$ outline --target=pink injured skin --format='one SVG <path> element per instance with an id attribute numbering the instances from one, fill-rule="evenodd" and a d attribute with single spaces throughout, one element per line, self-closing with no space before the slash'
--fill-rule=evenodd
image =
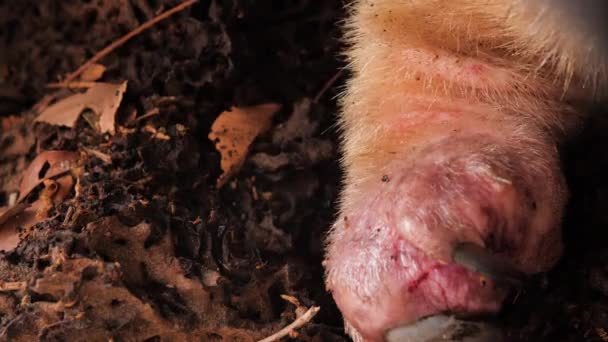
<path id="1" fill-rule="evenodd" d="M 341 124 L 344 134 L 343 144 L 345 177 L 339 217 L 329 235 L 326 254 L 327 285 L 344 317 L 348 333 L 357 341 L 383 341 L 388 329 L 415 322 L 424 317 L 446 313 L 466 316 L 498 313 L 510 288 L 454 262 L 454 250 L 459 243 L 473 243 L 507 260 L 521 272 L 531 274 L 549 270 L 562 254 L 560 223 L 568 193 L 559 163 L 558 145 L 576 131 L 587 96 L 576 74 L 558 75 L 533 63 L 543 58 L 523 49 L 517 58 L 501 45 L 506 41 L 526 38 L 484 34 L 493 27 L 492 6 L 502 6 L 500 1 L 475 1 L 409 1 L 370 0 L 354 2 L 349 29 L 352 46 L 348 53 L 353 73 L 342 102 Z M 453 15 L 452 22 L 435 10 L 439 8 Z M 566 92 L 561 75 L 571 81 Z"/>
<path id="2" fill-rule="evenodd" d="M 493 134 L 471 132 L 469 136 L 456 133 L 406 155 L 398 155 L 383 168 L 382 176 L 360 185 L 357 191 L 362 195 L 351 203 L 335 225 L 327 258 L 328 286 L 351 327 L 368 340 L 378 340 L 387 329 L 422 317 L 444 312 L 467 314 L 493 313 L 498 311 L 507 292 L 489 279 L 452 262 L 452 252 L 457 242 L 473 242 L 509 258 L 523 271 L 533 273 L 550 267 L 558 258 L 562 249 L 558 224 L 565 191 L 562 179 L 554 165 L 535 165 L 535 148 L 532 141 L 517 147 L 506 142 L 510 139 Z"/>

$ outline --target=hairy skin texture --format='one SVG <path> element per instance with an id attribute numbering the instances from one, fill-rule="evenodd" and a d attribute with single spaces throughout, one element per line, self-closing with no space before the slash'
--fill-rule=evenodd
<path id="1" fill-rule="evenodd" d="M 576 34 L 559 35 L 555 23 L 559 22 L 557 12 L 543 10 L 548 0 L 525 1 L 483 0 L 361 0 L 352 2 L 346 34 L 351 45 L 347 52 L 353 76 L 342 99 L 341 125 L 343 132 L 345 185 L 341 198 L 340 216 L 329 235 L 326 260 L 327 284 L 344 316 L 347 329 L 355 341 L 382 341 L 387 329 L 438 313 L 481 314 L 498 312 L 508 291 L 503 287 L 454 263 L 452 259 L 453 247 L 460 242 L 473 242 L 509 259 L 524 273 L 534 273 L 549 270 L 560 257 L 562 249 L 560 223 L 567 191 L 559 163 L 558 146 L 575 132 L 582 120 L 585 105 L 597 94 L 591 90 L 602 89 L 605 74 L 600 52 L 579 46 L 588 42 Z"/>

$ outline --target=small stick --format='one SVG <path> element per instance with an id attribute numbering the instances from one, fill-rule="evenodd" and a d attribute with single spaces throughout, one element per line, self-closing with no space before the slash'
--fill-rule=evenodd
<path id="1" fill-rule="evenodd" d="M 319 311 L 321 307 L 315 306 L 310 308 L 303 314 L 291 323 L 272 335 L 257 342 L 274 342 L 278 341 L 284 337 L 288 336 L 291 332 L 303 326 L 309 322 Z"/>
<path id="2" fill-rule="evenodd" d="M 199 0 L 188 0 L 168 10 L 146 22 L 109 45 L 95 55 L 75 71 L 66 77 L 63 83 L 68 83 L 72 81 L 93 64 L 97 62 L 115 49 L 119 47 L 135 36 L 159 22 L 180 11 L 181 11 L 197 2 Z"/>
<path id="3" fill-rule="evenodd" d="M 106 164 L 112 164 L 112 160 L 110 155 L 104 153 L 96 150 L 87 148 L 82 148 L 85 153 L 95 157 L 99 159 Z"/>
<path id="4" fill-rule="evenodd" d="M 72 89 L 81 88 L 90 88 L 98 84 L 97 82 L 85 81 L 75 81 L 73 82 L 64 82 L 50 83 L 45 86 L 48 88 L 55 89 L 68 88 Z"/>
<path id="5" fill-rule="evenodd" d="M 24 290 L 27 284 L 25 281 L 18 281 L 16 282 L 0 282 L 0 292 L 15 291 Z"/>
<path id="6" fill-rule="evenodd" d="M 322 97 L 337 80 L 342 76 L 345 71 L 345 69 L 343 68 L 338 70 L 324 85 L 312 101 L 313 105 L 319 102 Z"/>
<path id="7" fill-rule="evenodd" d="M 141 116 L 136 118 L 132 120 L 127 124 L 131 125 L 137 123 L 150 117 L 160 114 L 160 112 L 158 108 L 154 108 L 149 111 Z"/>

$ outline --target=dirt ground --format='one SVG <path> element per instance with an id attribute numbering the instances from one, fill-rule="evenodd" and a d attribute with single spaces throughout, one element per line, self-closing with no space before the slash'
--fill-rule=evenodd
<path id="1" fill-rule="evenodd" d="M 335 98 L 348 75 L 338 54 L 341 48 L 339 23 L 344 14 L 342 0 L 255 1 L 229 0 L 202 1 L 154 25 L 97 62 L 106 68 L 95 80 L 113 84 L 129 81 L 121 102 L 108 130 L 104 130 L 104 115 L 82 115 L 69 126 L 33 121 L 51 106 L 80 93 L 81 89 L 51 89 L 46 85 L 62 80 L 108 44 L 180 2 L 172 0 L 102 0 L 70 1 L 0 0 L 0 208 L 0 240 L 15 242 L 0 258 L 0 339 L 14 341 L 217 341 L 255 341 L 273 334 L 316 305 L 321 311 L 289 338 L 304 341 L 345 341 L 339 313 L 323 285 L 322 252 L 323 238 L 334 217 L 340 177 Z M 565 227 L 566 254 L 558 267 L 548 274 L 538 275 L 510 299 L 499 319 L 513 341 L 608 341 L 608 168 L 607 119 L 599 107 L 585 131 L 564 150 L 564 165 L 572 191 Z M 264 128 L 254 135 L 242 166 L 218 189 L 223 159 L 235 157 L 207 137 L 219 116 L 232 107 L 244 108 L 265 103 L 282 105 Z M 6 214 L 8 206 L 19 213 Z"/>

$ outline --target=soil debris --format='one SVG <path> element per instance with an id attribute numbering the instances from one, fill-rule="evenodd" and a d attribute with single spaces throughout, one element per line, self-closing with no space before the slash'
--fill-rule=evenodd
<path id="1" fill-rule="evenodd" d="M 68 83 L 84 73 L 96 64 L 97 62 L 108 54 L 145 30 L 153 26 L 160 21 L 169 17 L 172 15 L 181 11 L 197 2 L 197 0 L 188 0 L 146 22 L 114 42 L 99 52 L 75 71 L 66 77 L 64 83 Z"/>

